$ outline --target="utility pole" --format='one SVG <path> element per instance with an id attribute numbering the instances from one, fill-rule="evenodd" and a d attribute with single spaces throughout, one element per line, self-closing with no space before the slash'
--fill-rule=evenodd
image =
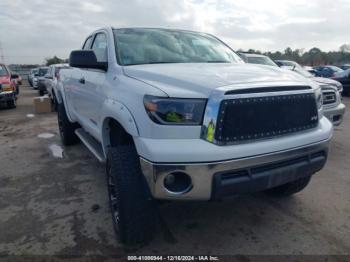
<path id="1" fill-rule="evenodd" d="M 1 42 L 0 40 L 0 62 L 5 63 L 4 54 Z"/>

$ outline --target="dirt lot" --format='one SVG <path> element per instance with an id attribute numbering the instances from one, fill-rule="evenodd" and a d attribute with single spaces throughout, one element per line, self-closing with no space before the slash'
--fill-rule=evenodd
<path id="1" fill-rule="evenodd" d="M 283 199 L 277 199 L 258 194 L 241 197 L 231 201 L 202 203 L 166 203 L 159 208 L 161 219 L 156 239 L 149 245 L 130 250 L 117 243 L 115 239 L 108 207 L 104 169 L 82 144 L 64 149 L 63 158 L 55 157 L 49 147 L 53 145 L 59 149 L 60 144 L 55 113 L 34 116 L 30 118 L 26 114 L 33 114 L 32 99 L 37 93 L 27 87 L 22 87 L 18 108 L 14 110 L 0 110 L 0 255 L 14 254 L 41 255 L 92 255 L 123 256 L 127 254 L 210 254 L 214 255 L 235 254 L 350 254 L 350 114 L 348 110 L 343 125 L 335 130 L 335 134 L 331 147 L 329 161 L 325 169 L 315 176 L 307 189 L 294 197 Z M 44 133 L 54 134 L 52 138 L 41 138 L 37 136 Z M 350 98 L 344 100 L 350 109 Z"/>

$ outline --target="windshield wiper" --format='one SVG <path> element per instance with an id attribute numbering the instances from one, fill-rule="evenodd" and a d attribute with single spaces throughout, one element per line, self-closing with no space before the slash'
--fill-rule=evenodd
<path id="1" fill-rule="evenodd" d="M 214 60 L 210 61 L 206 61 L 206 63 L 231 63 L 229 61 L 221 60 Z"/>
<path id="2" fill-rule="evenodd" d="M 139 65 L 154 64 L 166 64 L 175 63 L 179 63 L 181 62 L 177 62 L 163 61 L 158 61 L 160 62 L 155 62 L 139 63 L 135 63 L 125 64 L 125 66 Z"/>
<path id="3" fill-rule="evenodd" d="M 149 62 L 144 64 L 160 64 L 175 63 L 180 63 L 182 62 L 168 61 L 160 61 L 156 62 Z"/>

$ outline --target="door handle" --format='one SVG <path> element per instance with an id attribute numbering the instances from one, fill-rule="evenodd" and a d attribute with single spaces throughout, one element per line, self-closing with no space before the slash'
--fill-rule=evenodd
<path id="1" fill-rule="evenodd" d="M 83 77 L 79 79 L 79 83 L 84 84 L 85 84 L 85 78 Z"/>

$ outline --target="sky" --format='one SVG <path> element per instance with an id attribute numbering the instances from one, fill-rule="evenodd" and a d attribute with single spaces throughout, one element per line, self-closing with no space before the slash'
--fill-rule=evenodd
<path id="1" fill-rule="evenodd" d="M 107 26 L 120 27 L 157 27 L 187 29 L 214 34 L 236 50 L 241 49 L 246 50 L 250 48 L 265 51 L 282 51 L 287 47 L 309 49 L 316 46 L 326 51 L 337 50 L 344 43 L 350 44 L 350 0 L 220 0 L 89 0 L 81 1 L 63 0 L 0 0 L 0 60 L 3 55 L 6 63 L 43 63 L 46 57 L 51 57 L 55 55 L 61 58 L 68 58 L 71 50 L 80 48 L 87 35 L 98 28 Z"/>

